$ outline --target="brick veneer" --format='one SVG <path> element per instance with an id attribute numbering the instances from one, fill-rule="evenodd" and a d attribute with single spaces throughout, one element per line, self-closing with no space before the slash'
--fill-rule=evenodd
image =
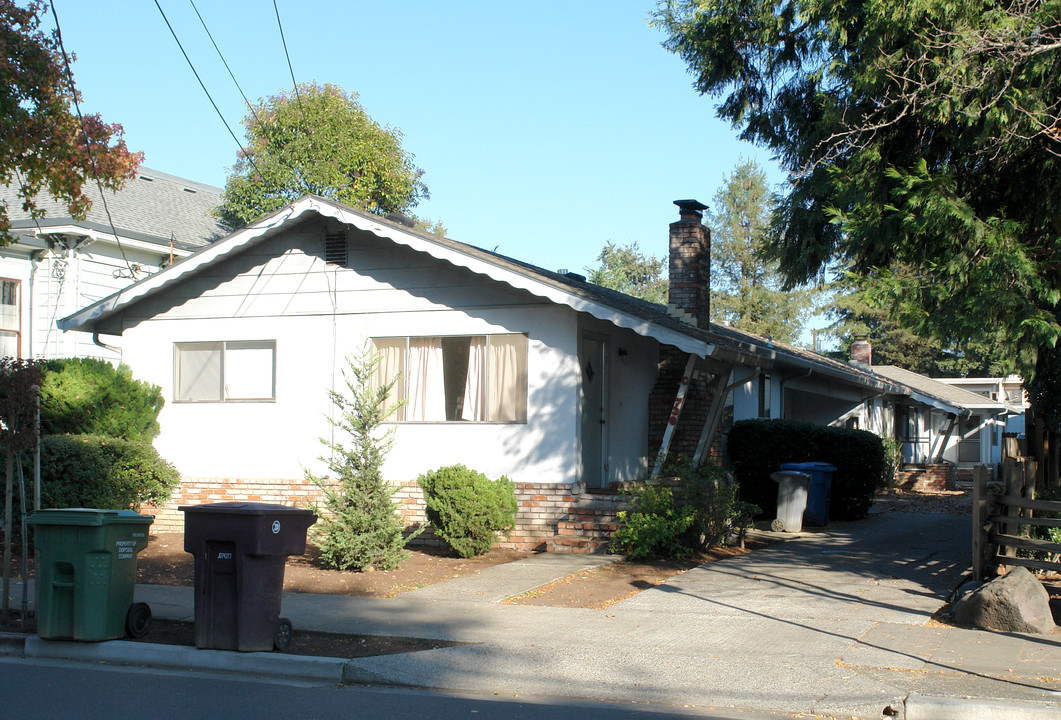
<path id="1" fill-rule="evenodd" d="M 184 518 L 178 506 L 222 502 L 263 502 L 297 506 L 304 506 L 322 499 L 321 491 L 309 481 L 285 479 L 258 479 L 242 480 L 230 479 L 184 478 L 168 503 L 160 507 L 143 506 L 141 512 L 155 515 L 152 533 L 183 532 Z M 528 550 L 544 550 L 549 539 L 557 535 L 559 523 L 575 513 L 577 504 L 584 491 L 583 484 L 516 483 L 516 495 L 519 508 L 515 527 L 509 537 L 499 539 L 498 547 Z M 399 488 L 394 497 L 401 502 L 400 514 L 407 527 L 427 524 L 423 494 L 416 481 L 409 481 Z M 429 544 L 439 544 L 429 527 L 415 542 Z"/>
<path id="2" fill-rule="evenodd" d="M 952 490 L 956 488 L 957 468 L 953 463 L 944 462 L 937 464 L 913 465 L 905 465 L 897 471 L 896 478 L 897 486 L 905 490 L 922 491 L 929 491 Z"/>

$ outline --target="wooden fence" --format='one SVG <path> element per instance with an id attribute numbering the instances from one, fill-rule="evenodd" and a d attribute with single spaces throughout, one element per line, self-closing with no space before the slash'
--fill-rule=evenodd
<path id="1" fill-rule="evenodd" d="M 1061 544 L 1028 536 L 1032 527 L 1061 528 L 1061 502 L 1036 499 L 1036 461 L 1029 458 L 1006 458 L 1003 464 L 1002 480 L 990 480 L 987 467 L 979 464 L 974 470 L 973 495 L 973 572 L 976 579 L 984 580 L 997 565 L 1022 566 L 1039 570 L 1053 570 L 1061 572 Z M 1047 555 L 1049 559 L 1035 559 L 1018 556 L 1018 550 L 1026 550 Z"/>

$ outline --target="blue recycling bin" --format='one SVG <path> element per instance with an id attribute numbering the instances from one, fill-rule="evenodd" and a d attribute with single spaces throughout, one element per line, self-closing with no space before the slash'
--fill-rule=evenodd
<path id="1" fill-rule="evenodd" d="M 821 462 L 803 462 L 799 463 L 782 463 L 779 468 L 783 471 L 795 471 L 808 474 L 811 478 L 808 493 L 807 505 L 803 518 L 803 524 L 811 526 L 827 526 L 829 519 L 832 479 L 837 468 L 829 463 Z"/>

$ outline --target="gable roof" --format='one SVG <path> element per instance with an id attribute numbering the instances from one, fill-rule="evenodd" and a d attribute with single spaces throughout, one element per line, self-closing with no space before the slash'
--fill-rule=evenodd
<path id="1" fill-rule="evenodd" d="M 903 384 L 912 389 L 918 394 L 938 401 L 962 410 L 985 410 L 1001 412 L 1006 409 L 1004 404 L 967 390 L 934 380 L 924 375 L 895 366 L 873 366 L 873 372 Z M 920 400 L 924 402 L 924 398 L 915 398 Z M 934 404 L 928 401 L 924 404 Z"/>
<path id="2" fill-rule="evenodd" d="M 172 235 L 176 248 L 197 249 L 223 237 L 228 232 L 211 213 L 220 203 L 221 189 L 142 167 L 135 178 L 131 180 L 119 191 L 106 191 L 106 208 L 100 200 L 100 191 L 94 182 L 86 184 L 83 192 L 94 201 L 84 220 L 73 219 L 64 204 L 44 193 L 38 194 L 36 202 L 46 215 L 36 221 L 23 211 L 17 182 L 0 186 L 0 198 L 7 206 L 13 232 L 41 229 L 46 231 L 72 227 L 100 233 L 101 237 L 113 236 L 107 210 L 120 237 L 140 240 L 167 247 Z"/>
<path id="3" fill-rule="evenodd" d="M 554 272 L 486 250 L 420 231 L 318 196 L 305 196 L 291 205 L 216 242 L 181 261 L 59 321 L 60 329 L 96 331 L 100 324 L 138 302 L 282 231 L 312 213 L 346 224 L 519 289 L 546 300 L 569 307 L 704 358 L 715 358 L 725 362 L 771 367 L 788 367 L 881 392 L 906 393 L 904 388 L 851 365 L 788 345 L 711 322 L 709 329 L 698 328 L 671 315 L 666 307 L 589 283 L 580 278 Z"/>

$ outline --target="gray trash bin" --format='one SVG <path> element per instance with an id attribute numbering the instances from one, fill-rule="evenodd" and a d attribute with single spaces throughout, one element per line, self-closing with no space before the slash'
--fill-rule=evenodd
<path id="1" fill-rule="evenodd" d="M 802 528 L 803 515 L 807 505 L 808 493 L 811 477 L 807 473 L 792 471 L 780 471 L 772 474 L 771 479 L 778 483 L 777 516 L 770 528 L 776 532 L 800 532 Z"/>

